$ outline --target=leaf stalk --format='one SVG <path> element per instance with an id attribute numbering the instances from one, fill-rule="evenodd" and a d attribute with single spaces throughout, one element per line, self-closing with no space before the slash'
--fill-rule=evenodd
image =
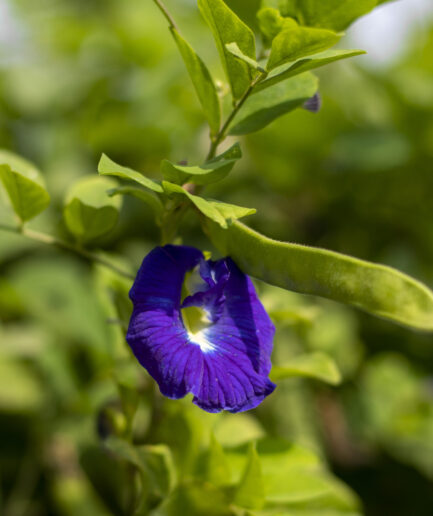
<path id="1" fill-rule="evenodd" d="M 89 261 L 97 263 L 112 270 L 122 276 L 129 279 L 136 279 L 133 275 L 124 270 L 103 257 L 76 245 L 48 234 L 31 230 L 24 227 L 12 226 L 0 224 L 0 230 L 21 235 L 28 239 L 47 245 L 51 245 L 71 252 L 81 256 Z"/>

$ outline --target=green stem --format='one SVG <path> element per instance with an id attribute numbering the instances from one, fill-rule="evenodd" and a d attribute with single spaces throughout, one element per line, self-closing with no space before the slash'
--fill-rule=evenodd
<path id="1" fill-rule="evenodd" d="M 187 212 L 190 206 L 188 202 L 183 202 L 170 209 L 166 210 L 165 216 L 162 217 L 161 232 L 161 245 L 165 245 L 173 242 L 175 238 L 181 221 Z"/>
<path id="2" fill-rule="evenodd" d="M 211 144 L 206 160 L 207 161 L 215 157 L 218 147 L 223 141 L 226 137 L 227 131 L 231 123 L 253 91 L 256 85 L 264 79 L 266 78 L 267 74 L 266 72 L 260 72 L 251 83 L 250 85 L 243 95 L 235 105 L 232 111 L 223 125 L 216 136 L 212 139 Z"/>
<path id="3" fill-rule="evenodd" d="M 155 3 L 169 23 L 170 27 L 175 29 L 178 30 L 177 26 L 167 9 L 161 1 L 162 0 L 154 0 Z"/>
<path id="4" fill-rule="evenodd" d="M 48 245 L 52 245 L 59 248 L 72 252 L 81 256 L 90 261 L 98 263 L 129 279 L 135 279 L 135 277 L 104 258 L 83 248 L 77 246 L 69 242 L 57 238 L 48 234 L 35 231 L 22 227 L 17 227 L 0 224 L 0 230 L 6 231 L 20 235 L 21 235 L 31 240 Z"/>

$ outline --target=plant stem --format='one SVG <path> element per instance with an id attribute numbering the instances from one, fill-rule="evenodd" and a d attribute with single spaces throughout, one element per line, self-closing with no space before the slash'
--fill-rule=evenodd
<path id="1" fill-rule="evenodd" d="M 171 28 L 175 28 L 173 29 L 178 30 L 177 26 L 167 9 L 161 1 L 162 0 L 154 0 L 155 3 L 169 23 L 170 27 Z"/>
<path id="2" fill-rule="evenodd" d="M 243 95 L 235 105 L 232 111 L 223 125 L 216 136 L 212 139 L 211 144 L 206 160 L 207 161 L 215 157 L 216 153 L 218 147 L 226 137 L 226 133 L 231 123 L 253 91 L 256 85 L 263 80 L 267 76 L 267 72 L 260 72 L 253 80 L 248 88 Z"/>
<path id="3" fill-rule="evenodd" d="M 24 236 L 25 237 L 34 241 L 48 245 L 52 245 L 59 248 L 70 251 L 83 257 L 90 261 L 98 263 L 114 271 L 120 275 L 133 280 L 135 277 L 103 257 L 89 251 L 78 247 L 72 243 L 60 239 L 48 234 L 35 231 L 22 227 L 17 227 L 0 224 L 0 230 L 6 231 Z"/>

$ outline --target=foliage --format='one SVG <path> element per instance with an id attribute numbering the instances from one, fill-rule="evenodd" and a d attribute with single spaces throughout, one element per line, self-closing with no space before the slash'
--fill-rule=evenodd
<path id="1" fill-rule="evenodd" d="M 333 49 L 351 23 L 383 1 L 225 1 L 171 2 L 169 11 L 158 2 L 77 2 L 58 0 L 37 7 L 27 0 L 13 0 L 13 19 L 29 31 L 7 63 L 2 57 L 0 152 L 0 330 L 1 506 L 4 514 L 180 515 L 335 516 L 368 514 L 431 514 L 433 416 L 429 375 L 433 359 L 428 337 L 351 310 L 334 300 L 417 330 L 433 330 L 433 293 L 408 273 L 432 284 L 431 264 L 433 249 L 431 187 L 432 35 L 386 75 L 358 69 L 348 62 L 363 51 Z M 245 272 L 255 277 L 265 305 L 277 327 L 272 377 L 279 388 L 258 410 L 247 414 L 206 414 L 186 401 L 162 400 L 149 377 L 138 366 L 123 341 L 131 310 L 128 289 L 143 255 L 160 241 L 185 242 L 232 257 Z M 380 476 L 384 460 L 405 469 L 401 490 L 425 483 L 426 489 L 406 507 L 397 494 L 389 497 Z M 313 118 L 302 106 L 319 91 L 324 99 L 324 110 Z M 373 488 L 362 476 L 367 469 L 380 478 Z M 250 220 L 254 231 L 236 220 L 257 212 Z M 336 475 L 351 483 L 363 501 L 348 487 Z"/>

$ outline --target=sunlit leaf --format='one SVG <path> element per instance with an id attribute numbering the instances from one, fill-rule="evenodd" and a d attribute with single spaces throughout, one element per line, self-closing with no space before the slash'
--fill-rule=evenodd
<path id="1" fill-rule="evenodd" d="M 277 286 L 302 293 L 325 297 L 360 308 L 374 315 L 385 318 L 404 325 L 422 330 L 433 331 L 433 292 L 419 282 L 393 268 L 364 261 L 332 251 L 272 240 L 252 230 L 239 222 L 234 223 L 224 232 L 216 225 L 207 220 L 206 227 L 209 235 L 222 254 L 231 256 L 245 273 Z"/>
<path id="2" fill-rule="evenodd" d="M 335 45 L 341 37 L 341 35 L 329 30 L 323 29 L 308 28 L 296 25 L 284 30 L 275 37 L 272 43 L 271 51 L 267 65 L 267 70 L 272 70 L 279 66 L 286 64 L 288 62 L 292 62 L 300 58 L 321 52 Z"/>
<path id="3" fill-rule="evenodd" d="M 183 59 L 194 86 L 205 115 L 208 121 L 212 134 L 216 134 L 219 130 L 221 118 L 220 107 L 220 103 L 214 82 L 205 64 L 189 44 L 178 32 L 175 28 L 171 28 L 172 33 Z"/>
<path id="4" fill-rule="evenodd" d="M 166 180 L 178 184 L 191 183 L 204 185 L 216 182 L 224 178 L 229 174 L 236 162 L 242 155 L 238 142 L 222 154 L 200 166 L 187 166 L 174 164 L 167 160 L 163 160 L 161 164 L 161 172 Z"/>
<path id="5" fill-rule="evenodd" d="M 195 195 L 191 194 L 186 190 L 180 186 L 169 182 L 163 181 L 163 187 L 167 195 L 181 195 L 187 197 L 203 215 L 217 223 L 223 228 L 227 228 L 229 224 L 233 221 L 255 213 L 257 210 L 211 200 Z"/>
<path id="6" fill-rule="evenodd" d="M 32 164 L 20 157 L 14 154 L 4 150 L 0 150 L 0 179 L 5 188 L 14 211 L 19 218 L 24 222 L 33 218 L 47 208 L 50 202 L 50 196 L 46 190 L 40 172 Z"/>
<path id="7" fill-rule="evenodd" d="M 378 0 L 281 0 L 279 5 L 283 16 L 296 16 L 306 25 L 316 27 L 322 27 L 331 29 L 336 31 L 340 31 L 345 29 L 358 18 L 368 13 L 382 1 Z"/>
<path id="8" fill-rule="evenodd" d="M 162 193 L 162 188 L 160 184 L 148 178 L 139 172 L 135 171 L 132 169 L 119 165 L 113 161 L 107 156 L 103 154 L 98 165 L 98 171 L 100 175 L 111 176 L 115 176 L 126 180 L 130 180 L 135 182 L 146 188 L 158 193 Z"/>
<path id="9" fill-rule="evenodd" d="M 341 50 L 328 50 L 308 57 L 302 58 L 294 62 L 275 69 L 272 75 L 271 75 L 265 80 L 261 82 L 255 87 L 255 91 L 257 92 L 267 88 L 275 84 L 305 72 L 311 70 L 324 66 L 333 62 L 360 55 L 365 54 L 365 51 L 359 50 Z"/>
<path id="10" fill-rule="evenodd" d="M 166 498 L 162 504 L 149 514 L 149 516 L 231 516 L 234 515 L 229 506 L 229 499 L 226 493 L 221 489 L 209 483 L 198 480 L 190 480 L 181 485 L 176 488 L 170 497 Z"/>
<path id="11" fill-rule="evenodd" d="M 116 225 L 121 205 L 121 199 L 110 197 L 106 191 L 116 186 L 116 182 L 107 178 L 95 176 L 89 176 L 80 180 L 72 186 L 68 193 L 65 201 L 64 214 L 65 221 L 69 230 L 78 240 L 85 241 L 91 240 L 103 235 L 108 232 Z"/>
<path id="12" fill-rule="evenodd" d="M 251 447 L 246 454 L 245 446 L 226 452 L 231 467 L 235 470 L 235 478 L 239 478 L 242 485 L 247 471 L 251 475 L 249 479 L 257 482 L 255 487 L 252 483 L 244 503 L 254 503 L 254 497 L 257 509 L 261 504 L 263 512 L 256 509 L 250 512 L 256 515 L 274 515 L 287 514 L 315 516 L 333 514 L 332 511 L 343 514 L 358 515 L 359 503 L 353 492 L 327 472 L 325 464 L 312 452 L 305 448 L 282 439 L 266 438 L 258 441 L 256 454 L 254 458 L 254 467 L 251 467 Z M 239 503 L 236 497 L 234 503 Z"/>
<path id="13" fill-rule="evenodd" d="M 302 355 L 294 358 L 287 363 L 279 366 L 272 367 L 271 377 L 273 381 L 276 381 L 288 378 L 297 377 L 305 377 L 320 380 L 333 385 L 337 385 L 341 380 L 341 375 L 333 359 L 323 353 L 318 352 L 313 354 Z"/>
<path id="14" fill-rule="evenodd" d="M 264 437 L 265 433 L 257 419 L 246 413 L 234 414 L 225 413 L 218 421 L 214 429 L 216 440 L 225 447 L 231 447 L 238 446 L 250 441 Z"/>
<path id="15" fill-rule="evenodd" d="M 231 478 L 229 465 L 225 456 L 224 450 L 213 434 L 212 433 L 210 441 L 209 449 L 205 457 L 205 478 L 211 483 L 216 486 L 227 485 L 230 481 Z"/>
<path id="16" fill-rule="evenodd" d="M 317 78 L 307 72 L 282 83 L 276 84 L 270 89 L 266 89 L 250 96 L 240 113 L 234 120 L 229 130 L 230 134 L 246 134 L 257 131 L 265 127 L 277 118 L 282 116 L 299 107 L 316 93 L 318 85 Z"/>
<path id="17" fill-rule="evenodd" d="M 237 505 L 251 509 L 259 509 L 263 507 L 265 501 L 264 482 L 262 474 L 262 470 L 260 460 L 255 445 L 251 443 L 249 447 L 246 467 L 240 482 L 237 488 L 234 500 Z"/>
<path id="18" fill-rule="evenodd" d="M 252 70 L 264 72 L 264 70 L 255 59 L 253 59 L 247 56 L 241 51 L 236 43 L 234 42 L 225 45 L 226 49 L 237 58 L 246 63 Z"/>
<path id="19" fill-rule="evenodd" d="M 265 45 L 270 46 L 273 40 L 281 31 L 285 27 L 289 28 L 289 27 L 297 24 L 290 18 L 284 18 L 277 9 L 269 7 L 264 7 L 259 11 L 257 15 L 260 31 L 264 39 Z"/>
<path id="20" fill-rule="evenodd" d="M 239 99 L 245 92 L 251 83 L 252 77 L 251 71 L 249 66 L 235 57 L 226 49 L 225 45 L 234 42 L 237 44 L 242 53 L 252 59 L 256 59 L 255 50 L 255 38 L 253 33 L 222 0 L 198 0 L 198 5 L 202 14 L 212 31 L 231 89 L 234 99 Z"/>

